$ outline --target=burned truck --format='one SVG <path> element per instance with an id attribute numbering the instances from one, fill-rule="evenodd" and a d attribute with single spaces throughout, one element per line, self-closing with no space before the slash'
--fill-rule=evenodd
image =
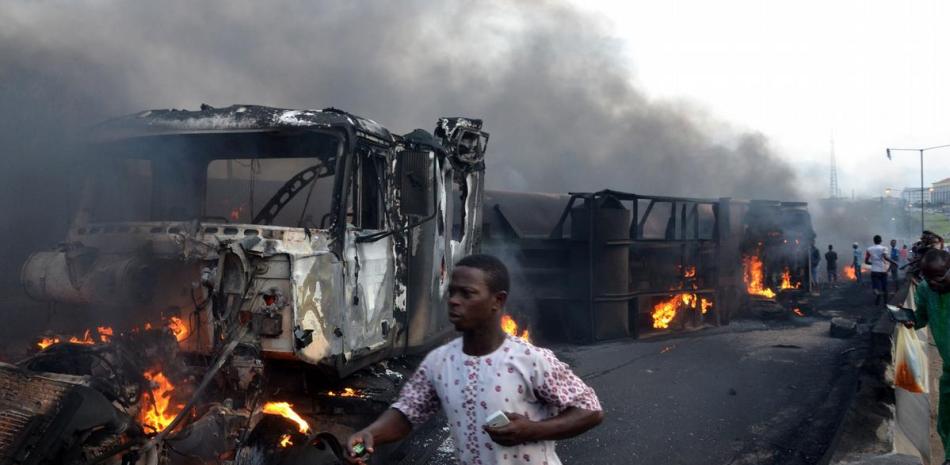
<path id="1" fill-rule="evenodd" d="M 478 119 L 440 118 L 433 133 L 418 129 L 400 137 L 371 120 L 336 109 L 294 110 L 248 105 L 214 108 L 203 104 L 199 111 L 153 110 L 108 121 L 92 129 L 89 144 L 78 156 L 77 172 L 83 174 L 74 217 L 61 247 L 32 254 L 21 268 L 21 281 L 30 297 L 83 316 L 99 333 L 71 338 L 50 334 L 37 343 L 43 350 L 17 366 L 0 365 L 0 377 L 17 386 L 3 402 L 3 413 L 15 412 L 28 422 L 53 424 L 62 405 L 50 400 L 44 409 L 18 410 L 34 385 L 56 385 L 64 392 L 96 386 L 126 415 L 139 418 L 143 431 L 107 436 L 121 448 L 97 447 L 94 452 L 70 452 L 75 463 L 106 460 L 124 450 L 126 462 L 161 450 L 161 444 L 178 439 L 179 457 L 218 457 L 249 439 L 251 417 L 260 417 L 267 366 L 283 364 L 338 379 L 386 358 L 423 350 L 446 339 L 453 330 L 444 312 L 449 275 L 456 260 L 479 249 L 484 176 L 484 156 L 489 136 Z M 21 457 L 25 463 L 59 463 L 67 452 L 36 448 L 47 436 L 0 418 L 0 431 L 12 441 L 0 443 L 0 457 Z M 155 327 L 169 327 L 173 348 L 149 335 Z M 192 379 L 170 402 L 168 386 Z M 231 438 L 229 444 L 205 450 L 209 438 Z M 129 426 L 110 414 L 104 421 L 121 431 Z M 80 440 L 60 431 L 61 440 L 74 444 Z M 276 409 L 278 414 L 292 419 L 296 412 Z M 207 434 L 182 434 L 199 429 Z"/>
<path id="2" fill-rule="evenodd" d="M 205 106 L 199 111 L 153 110 L 107 122 L 96 128 L 77 213 L 62 248 L 33 254 L 22 267 L 22 281 L 30 297 L 63 305 L 93 308 L 104 320 L 134 325 L 159 317 L 180 317 L 190 335 L 182 341 L 186 350 L 208 354 L 240 321 L 251 321 L 251 337 L 264 358 L 292 359 L 327 367 L 343 375 L 385 356 L 427 346 L 451 329 L 443 312 L 448 273 L 456 259 L 477 249 L 484 170 L 483 156 L 488 137 L 477 119 L 441 118 L 433 136 L 420 129 L 400 138 L 373 121 L 335 109 L 299 111 L 244 105 L 219 109 Z"/>

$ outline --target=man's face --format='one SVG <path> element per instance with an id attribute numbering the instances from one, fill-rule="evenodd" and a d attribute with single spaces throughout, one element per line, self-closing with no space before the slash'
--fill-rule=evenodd
<path id="1" fill-rule="evenodd" d="M 896 240 L 891 240 L 890 242 L 890 246 L 892 247 L 896 247 Z"/>
<path id="2" fill-rule="evenodd" d="M 938 260 L 930 263 L 923 263 L 921 268 L 922 274 L 928 285 L 932 290 L 938 293 L 943 294 L 950 292 L 950 272 L 950 266 L 946 263 Z"/>
<path id="3" fill-rule="evenodd" d="M 497 326 L 507 295 L 505 291 L 493 293 L 488 286 L 485 274 L 481 269 L 461 266 L 453 270 L 449 287 L 448 314 L 449 320 L 458 331 L 467 331 L 494 326 Z"/>

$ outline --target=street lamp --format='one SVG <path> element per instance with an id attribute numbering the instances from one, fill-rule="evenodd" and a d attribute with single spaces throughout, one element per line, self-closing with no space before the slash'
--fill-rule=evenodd
<path id="1" fill-rule="evenodd" d="M 950 144 L 920 148 L 887 148 L 886 151 L 887 157 L 890 161 L 892 151 L 914 151 L 919 152 L 920 160 L 920 184 L 921 206 L 921 227 L 922 233 L 925 229 L 924 216 L 924 174 L 923 155 L 925 151 L 942 148 L 950 147 Z"/>

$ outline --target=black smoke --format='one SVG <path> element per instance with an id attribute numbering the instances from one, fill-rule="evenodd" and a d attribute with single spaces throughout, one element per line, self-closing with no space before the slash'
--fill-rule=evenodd
<path id="1" fill-rule="evenodd" d="M 304 108 L 339 107 L 376 120 L 397 132 L 431 127 L 439 115 L 463 115 L 483 118 L 491 136 L 488 166 L 488 187 L 512 190 L 565 192 L 609 188 L 651 194 L 789 199 L 797 196 L 793 170 L 773 152 L 763 134 L 731 131 L 711 117 L 681 104 L 651 100 L 637 85 L 621 44 L 605 26 L 604 18 L 588 15 L 563 2 L 315 2 L 173 1 L 155 2 L 78 1 L 72 2 L 6 2 L 0 15 L 0 145 L 2 151 L 3 213 L 5 280 L 15 281 L 15 270 L 28 251 L 52 245 L 63 237 L 76 184 L 72 177 L 81 161 L 73 159 L 71 149 L 90 125 L 106 117 L 152 108 L 196 108 L 202 101 L 217 106 L 238 103 Z"/>

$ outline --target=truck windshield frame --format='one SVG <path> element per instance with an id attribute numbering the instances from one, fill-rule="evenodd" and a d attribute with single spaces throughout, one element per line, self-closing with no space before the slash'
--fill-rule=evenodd
<path id="1" fill-rule="evenodd" d="M 319 165 L 302 189 L 292 192 L 298 197 L 315 196 L 314 186 L 323 195 L 330 195 L 331 199 L 320 199 L 328 206 L 326 226 L 331 230 L 339 213 L 340 181 L 343 164 L 349 153 L 346 134 L 342 130 L 332 128 L 317 130 L 223 131 L 136 137 L 92 145 L 92 162 L 82 166 L 86 178 L 79 210 L 89 223 L 122 222 L 162 222 L 169 221 L 236 222 L 229 217 L 207 209 L 209 167 L 218 160 L 241 160 L 247 164 L 257 160 L 288 159 L 308 159 L 313 164 Z M 292 178 L 291 174 L 285 179 L 271 179 L 270 192 L 258 193 L 259 203 L 254 210 L 263 209 L 274 191 Z M 281 225 L 288 227 L 317 227 L 321 218 L 309 218 L 313 223 Z M 257 216 L 257 211 L 238 219 L 248 223 Z M 288 202 L 300 202 L 297 197 Z"/>

